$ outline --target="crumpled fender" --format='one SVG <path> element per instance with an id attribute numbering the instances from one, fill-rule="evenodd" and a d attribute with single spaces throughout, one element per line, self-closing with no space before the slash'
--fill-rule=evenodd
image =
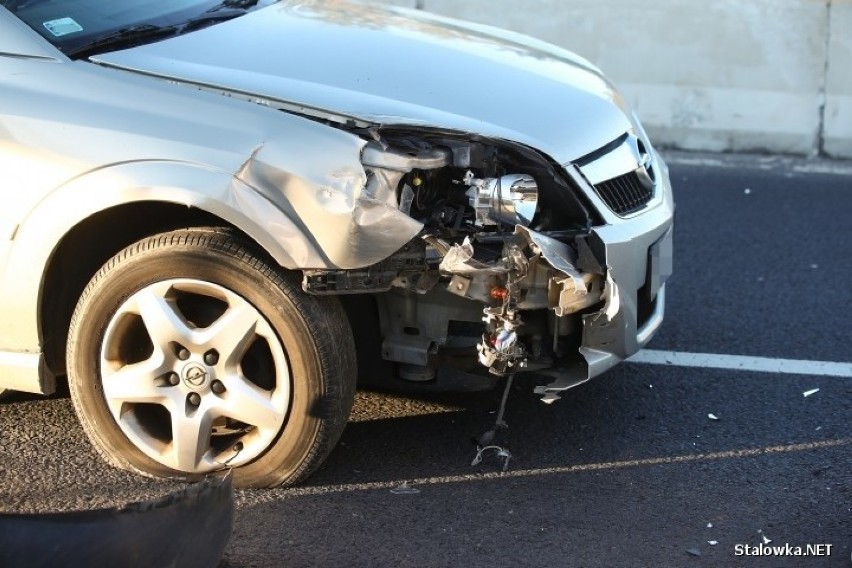
<path id="1" fill-rule="evenodd" d="M 341 137 L 338 131 L 315 133 L 312 146 L 296 145 L 289 139 L 273 139 L 258 145 L 234 175 L 240 179 L 286 214 L 306 241 L 311 241 L 319 257 L 298 259 L 293 269 L 357 269 L 372 265 L 390 256 L 419 233 L 424 226 L 399 210 L 396 198 L 396 185 L 387 188 L 385 183 L 369 183 L 361 158 L 366 143 L 357 137 Z"/>
<path id="2" fill-rule="evenodd" d="M 40 277 L 63 236 L 84 219 L 109 208 L 135 202 L 162 202 L 194 207 L 213 214 L 241 230 L 261 246 L 282 266 L 289 269 L 319 268 L 348 269 L 371 265 L 391 255 L 418 233 L 422 226 L 388 204 L 375 199 L 364 191 L 366 175 L 359 162 L 362 140 L 352 137 L 347 148 L 332 148 L 339 158 L 323 159 L 312 152 L 312 162 L 301 161 L 299 176 L 286 172 L 281 168 L 298 162 L 299 156 L 283 156 L 286 150 L 273 143 L 259 145 L 236 172 L 225 172 L 190 162 L 153 160 L 128 162 L 94 170 L 67 183 L 39 203 L 21 223 L 7 262 L 6 271 L 21 276 L 6 282 L 5 297 L 32 298 L 8 307 L 10 320 L 21 322 L 15 336 L 17 344 L 5 347 L 25 351 L 38 345 L 37 319 L 30 311 L 37 305 L 42 283 Z"/>
<path id="3" fill-rule="evenodd" d="M 5 280 L 4 296 L 20 300 L 5 307 L 4 317 L 19 323 L 14 336 L 8 339 L 18 342 L 4 346 L 9 349 L 28 350 L 38 345 L 37 319 L 33 311 L 39 304 L 42 286 L 41 277 L 59 242 L 75 225 L 95 214 L 113 207 L 135 202 L 161 202 L 196 207 L 219 217 L 246 233 L 283 266 L 290 268 L 304 263 L 323 262 L 318 246 L 289 218 L 263 196 L 232 174 L 185 162 L 139 161 L 99 169 L 75 179 L 53 192 L 33 209 L 20 225 L 8 258 L 5 272 L 19 276 Z"/>

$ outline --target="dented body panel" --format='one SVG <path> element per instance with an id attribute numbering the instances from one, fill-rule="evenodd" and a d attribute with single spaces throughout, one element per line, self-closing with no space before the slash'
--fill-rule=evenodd
<path id="1" fill-rule="evenodd" d="M 389 209 L 362 191 L 367 177 L 359 158 L 365 142 L 354 135 L 292 115 L 130 74 L 116 73 L 85 62 L 0 57 L 4 72 L 0 81 L 4 104 L 0 112 L 0 161 L 4 190 L 15 191 L 0 210 L 0 246 L 3 276 L 0 282 L 0 348 L 14 353 L 39 353 L 38 308 L 44 270 L 61 238 L 77 224 L 98 212 L 126 203 L 155 201 L 200 208 L 244 230 L 286 268 L 353 268 L 382 260 L 418 233 L 420 226 L 395 208 Z M 33 360 L 16 356 L 15 361 Z"/>
<path id="2" fill-rule="evenodd" d="M 605 298 L 606 304 L 599 312 L 582 316 L 582 342 L 579 351 L 584 358 L 579 367 L 566 372 L 553 383 L 536 390 L 548 401 L 554 400 L 558 392 L 577 385 L 608 370 L 646 345 L 662 324 L 665 302 L 665 282 L 672 273 L 673 249 L 673 221 L 674 205 L 667 171 L 661 178 L 661 199 L 657 205 L 636 218 L 594 228 L 592 237 L 602 245 L 604 252 L 603 262 L 607 268 Z M 657 162 L 666 168 L 659 158 Z"/>
<path id="3" fill-rule="evenodd" d="M 663 319 L 665 280 L 671 272 L 671 236 L 674 205 L 666 168 L 624 100 L 595 67 L 571 53 L 523 36 L 400 9 L 371 7 L 353 2 L 285 2 L 191 33 L 81 60 L 68 59 L 0 6 L 0 167 L 5 191 L 15 192 L 0 214 L 0 387 L 50 393 L 54 371 L 45 365 L 45 276 L 64 237 L 97 215 L 135 202 L 179 205 L 242 231 L 285 269 L 302 272 L 304 292 L 320 295 L 368 295 L 378 314 L 378 350 L 409 381 L 429 382 L 460 358 L 495 376 L 529 370 L 550 376 L 537 390 L 550 402 L 561 392 L 609 369 L 647 343 Z"/>

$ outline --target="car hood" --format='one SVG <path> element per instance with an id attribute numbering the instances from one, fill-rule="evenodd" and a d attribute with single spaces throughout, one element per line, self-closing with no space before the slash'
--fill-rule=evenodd
<path id="1" fill-rule="evenodd" d="M 337 120 L 356 119 L 374 124 L 428 126 L 512 140 L 538 148 L 562 163 L 584 156 L 613 140 L 631 128 L 630 113 L 622 99 L 595 67 L 572 53 L 518 34 L 430 15 L 417 11 L 334 0 L 323 2 L 280 2 L 218 25 L 167 40 L 92 57 L 96 63 L 249 98 L 295 112 Z"/>

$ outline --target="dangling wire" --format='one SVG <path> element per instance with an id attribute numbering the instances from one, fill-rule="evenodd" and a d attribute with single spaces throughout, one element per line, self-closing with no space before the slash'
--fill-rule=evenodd
<path id="1" fill-rule="evenodd" d="M 503 419 L 509 394 L 514 376 L 514 372 L 508 375 L 501 402 L 494 427 L 481 435 L 477 440 L 477 452 L 470 465 L 475 466 L 482 462 L 485 453 L 489 451 L 495 452 L 496 456 L 503 459 L 502 472 L 508 471 L 509 462 L 512 456 L 508 449 L 492 443 L 500 429 L 508 429 L 508 425 Z"/>

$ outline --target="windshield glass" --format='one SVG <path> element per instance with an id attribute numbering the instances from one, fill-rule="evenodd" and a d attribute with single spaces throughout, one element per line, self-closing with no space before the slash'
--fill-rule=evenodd
<path id="1" fill-rule="evenodd" d="M 119 49 L 155 41 L 218 23 L 236 17 L 255 8 L 273 3 L 278 0 L 0 0 L 0 3 L 48 41 L 71 57 L 90 55 L 95 52 Z"/>

